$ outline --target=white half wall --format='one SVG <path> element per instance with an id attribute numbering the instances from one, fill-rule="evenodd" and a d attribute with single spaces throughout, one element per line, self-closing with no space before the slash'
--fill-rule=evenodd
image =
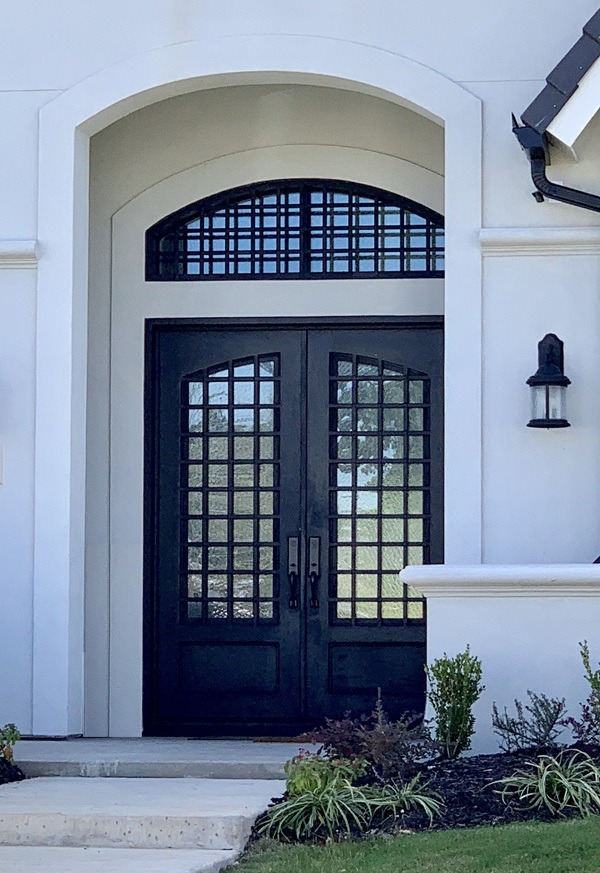
<path id="1" fill-rule="evenodd" d="M 470 645 L 471 650 L 482 662 L 484 691 L 474 707 L 476 733 L 472 745 L 473 754 L 498 752 L 498 741 L 491 724 L 492 705 L 495 701 L 500 709 L 514 707 L 514 698 L 525 701 L 528 690 L 551 697 L 565 698 L 570 715 L 578 716 L 580 703 L 587 698 L 589 687 L 583 675 L 579 643 L 589 639 L 593 661 L 600 660 L 598 629 L 600 625 L 600 565 L 561 564 L 557 565 L 496 565 L 408 567 L 400 573 L 401 580 L 420 590 L 427 597 L 427 663 L 445 655 L 454 656 Z M 427 716 L 434 715 L 429 706 Z"/>

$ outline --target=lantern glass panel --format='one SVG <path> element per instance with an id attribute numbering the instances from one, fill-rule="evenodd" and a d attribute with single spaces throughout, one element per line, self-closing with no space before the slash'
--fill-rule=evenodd
<path id="1" fill-rule="evenodd" d="M 532 404 L 532 420 L 542 420 L 547 418 L 546 409 L 546 385 L 534 385 L 531 392 Z"/>
<path id="2" fill-rule="evenodd" d="M 553 420 L 560 419 L 566 419 L 566 387 L 558 385 L 548 385 L 548 418 Z"/>

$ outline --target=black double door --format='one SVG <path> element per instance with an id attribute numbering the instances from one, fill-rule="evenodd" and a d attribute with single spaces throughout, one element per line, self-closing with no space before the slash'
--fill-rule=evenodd
<path id="1" fill-rule="evenodd" d="M 153 322 L 148 327 L 147 409 L 145 734 L 158 735 L 289 735 L 351 709 L 356 715 L 371 709 L 379 687 L 390 714 L 424 709 L 425 603 L 399 581 L 398 573 L 405 565 L 442 561 L 442 326 L 413 320 L 410 324 L 225 325 Z"/>

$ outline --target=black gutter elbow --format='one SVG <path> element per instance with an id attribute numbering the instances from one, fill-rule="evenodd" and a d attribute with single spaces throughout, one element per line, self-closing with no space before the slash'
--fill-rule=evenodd
<path id="1" fill-rule="evenodd" d="M 544 133 L 540 133 L 527 125 L 520 126 L 513 114 L 513 132 L 528 158 L 530 162 L 532 180 L 536 189 L 533 195 L 539 203 L 543 201 L 545 197 L 561 202 L 600 213 L 600 196 L 587 192 L 554 183 L 547 178 L 546 169 L 549 163 L 548 139 Z"/>

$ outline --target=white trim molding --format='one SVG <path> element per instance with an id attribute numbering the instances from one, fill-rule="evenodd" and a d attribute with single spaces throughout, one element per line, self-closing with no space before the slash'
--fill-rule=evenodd
<path id="1" fill-rule="evenodd" d="M 600 597 L 600 564 L 502 565 L 428 565 L 406 567 L 400 574 L 401 581 L 417 589 L 427 598 L 558 597 Z"/>
<path id="2" fill-rule="evenodd" d="M 600 227 L 511 227 L 509 228 L 485 228 L 481 230 L 479 238 L 483 256 L 488 257 L 580 255 L 600 255 Z"/>
<path id="3" fill-rule="evenodd" d="M 36 240 L 22 239 L 0 239 L 0 269 L 34 269 L 37 267 L 38 255 L 38 245 Z"/>

